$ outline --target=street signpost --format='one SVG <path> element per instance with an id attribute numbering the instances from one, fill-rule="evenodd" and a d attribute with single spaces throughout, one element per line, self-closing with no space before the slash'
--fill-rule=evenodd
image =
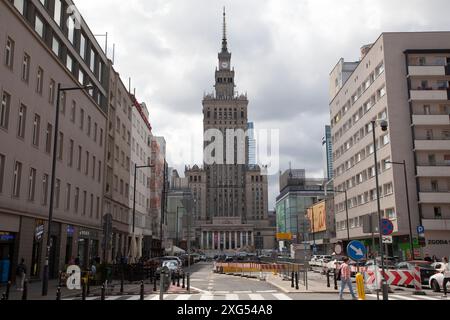
<path id="1" fill-rule="evenodd" d="M 383 219 L 382 222 L 381 226 L 382 230 L 381 229 L 383 237 L 384 236 L 388 236 L 392 235 L 394 231 L 394 227 L 393 223 L 389 220 L 387 219 Z"/>
<path id="2" fill-rule="evenodd" d="M 418 226 L 417 229 L 417 231 L 419 239 L 419 245 L 423 247 L 426 246 L 425 228 L 424 226 Z"/>
<path id="3" fill-rule="evenodd" d="M 351 242 L 350 242 L 347 248 L 347 253 L 350 258 L 355 261 L 359 261 L 364 259 L 365 258 L 367 253 L 367 249 L 363 243 L 359 241 L 353 241 Z"/>
<path id="4" fill-rule="evenodd" d="M 383 244 L 393 244 L 393 237 L 391 236 L 382 236 L 383 240 Z"/>

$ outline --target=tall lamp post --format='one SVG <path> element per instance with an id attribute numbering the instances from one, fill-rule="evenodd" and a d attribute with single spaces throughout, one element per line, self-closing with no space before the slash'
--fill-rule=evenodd
<path id="1" fill-rule="evenodd" d="M 44 269 L 43 272 L 42 296 L 48 296 L 49 267 L 49 263 L 51 246 L 51 229 L 53 218 L 53 214 L 54 190 L 56 175 L 57 146 L 58 143 L 60 102 L 61 98 L 61 92 L 73 91 L 80 90 L 85 90 L 93 89 L 93 86 L 73 87 L 62 88 L 60 83 L 58 83 L 57 92 L 56 110 L 55 121 L 55 125 L 53 146 L 52 167 L 52 174 L 50 192 L 50 200 L 48 221 L 47 246 Z"/>
<path id="2" fill-rule="evenodd" d="M 145 165 L 139 166 L 136 164 L 135 163 L 134 172 L 134 181 L 133 200 L 133 227 L 132 231 L 133 235 L 133 243 L 135 243 L 135 229 L 136 211 L 136 193 L 137 175 L 138 169 L 147 168 L 153 168 L 156 166 L 154 165 Z"/>
<path id="3" fill-rule="evenodd" d="M 382 227 L 382 222 L 381 207 L 379 187 L 379 180 L 378 159 L 377 155 L 376 134 L 375 130 L 376 128 L 376 123 L 379 122 L 382 129 L 385 133 L 388 129 L 388 122 L 384 120 L 380 121 L 371 121 L 373 141 L 375 170 L 376 187 L 377 201 L 377 206 L 379 225 L 379 245 L 381 260 L 382 273 L 385 274 L 385 266 L 383 245 L 382 231 L 381 233 Z M 389 300 L 389 291 L 387 282 L 384 276 L 382 278 L 382 286 L 383 300 Z M 375 265 L 377 260 L 375 259 Z"/>
<path id="4" fill-rule="evenodd" d="M 407 175 L 406 162 L 405 160 L 402 162 L 398 162 L 386 161 L 387 164 L 402 165 L 404 170 L 405 186 L 406 190 L 407 204 L 408 215 L 409 223 L 409 228 L 410 234 L 409 236 L 410 240 L 410 244 L 412 261 L 416 260 L 415 259 L 414 245 L 413 234 L 412 223 L 411 216 L 411 212 L 409 195 L 408 180 Z"/>

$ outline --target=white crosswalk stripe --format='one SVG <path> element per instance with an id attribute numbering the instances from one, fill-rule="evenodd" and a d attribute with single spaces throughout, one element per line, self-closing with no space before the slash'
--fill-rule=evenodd
<path id="1" fill-rule="evenodd" d="M 226 297 L 225 295 L 226 300 L 230 300 L 235 301 L 239 300 L 239 296 L 236 294 L 226 294 Z"/>
<path id="2" fill-rule="evenodd" d="M 120 296 L 110 296 L 112 297 L 107 297 L 105 300 L 111 301 L 120 299 L 122 297 Z"/>
<path id="3" fill-rule="evenodd" d="M 178 300 L 176 301 L 183 300 L 190 300 L 192 296 L 193 295 L 188 294 L 186 295 L 181 295 L 177 296 L 174 300 Z"/>
<path id="4" fill-rule="evenodd" d="M 263 296 L 259 294 L 249 294 L 250 299 L 253 300 L 265 300 Z"/>
<path id="5" fill-rule="evenodd" d="M 208 301 L 209 300 L 214 300 L 214 296 L 209 294 L 210 295 L 206 294 L 202 294 L 204 295 L 201 295 L 200 300 Z"/>
<path id="6" fill-rule="evenodd" d="M 279 293 L 277 294 L 273 294 L 273 296 L 279 300 L 282 300 L 287 301 L 294 300 L 285 294 Z"/>

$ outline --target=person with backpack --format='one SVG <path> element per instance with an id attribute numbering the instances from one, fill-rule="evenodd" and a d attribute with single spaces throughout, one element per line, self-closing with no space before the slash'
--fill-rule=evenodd
<path id="1" fill-rule="evenodd" d="M 344 259 L 343 257 L 343 263 L 340 267 L 339 270 L 341 279 L 341 283 L 340 296 L 339 294 L 340 300 L 344 300 L 343 295 L 346 286 L 348 286 L 353 299 L 353 300 L 357 300 L 357 298 L 354 292 L 352 283 L 351 272 L 351 268 L 349 264 L 349 258 L 345 257 Z"/>
<path id="2" fill-rule="evenodd" d="M 16 273 L 16 278 L 17 290 L 19 291 L 23 291 L 25 279 L 26 278 L 27 270 L 24 259 L 21 259 L 21 263 L 17 266 Z"/>

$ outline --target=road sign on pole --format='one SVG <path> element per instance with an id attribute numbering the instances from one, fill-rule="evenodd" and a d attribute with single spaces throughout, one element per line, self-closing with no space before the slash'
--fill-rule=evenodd
<path id="1" fill-rule="evenodd" d="M 383 219 L 381 224 L 382 234 L 382 235 L 387 236 L 388 236 L 392 235 L 394 231 L 394 227 L 393 223 L 389 220 L 387 219 Z"/>
<path id="2" fill-rule="evenodd" d="M 383 244 L 393 244 L 393 237 L 391 236 L 382 236 L 383 240 Z"/>
<path id="3" fill-rule="evenodd" d="M 359 261 L 364 259 L 365 258 L 367 253 L 367 249 L 363 243 L 359 241 L 353 241 L 351 242 L 350 242 L 347 248 L 347 253 L 350 258 L 355 261 Z"/>

